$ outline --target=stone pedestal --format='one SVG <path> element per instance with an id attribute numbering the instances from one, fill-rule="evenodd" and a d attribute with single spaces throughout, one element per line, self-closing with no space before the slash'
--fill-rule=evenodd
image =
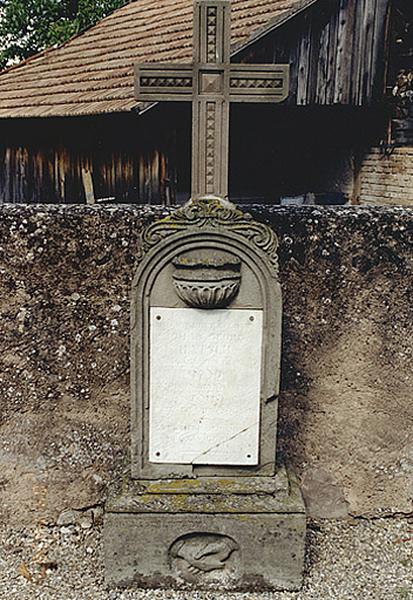
<path id="1" fill-rule="evenodd" d="M 247 591 L 264 590 L 297 590 L 301 587 L 305 541 L 306 518 L 305 509 L 297 483 L 285 469 L 280 469 L 275 477 L 212 478 L 150 481 L 129 481 L 122 489 L 115 492 L 107 503 L 104 530 L 106 581 L 109 586 L 182 589 Z"/>

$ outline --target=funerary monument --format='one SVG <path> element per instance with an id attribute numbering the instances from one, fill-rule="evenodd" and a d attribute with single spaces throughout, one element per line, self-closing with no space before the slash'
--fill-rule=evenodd
<path id="1" fill-rule="evenodd" d="M 230 101 L 280 101 L 285 97 L 289 70 L 285 66 L 229 65 L 229 29 L 230 3 L 225 0 L 195 2 L 195 36 L 194 65 L 137 67 L 137 98 L 143 100 L 176 99 L 192 99 L 194 108 L 193 187 L 192 201 L 172 215 L 149 226 L 143 234 L 132 296 L 131 367 L 132 419 L 131 478 L 115 485 L 107 503 L 104 530 L 107 585 L 231 590 L 298 589 L 302 581 L 306 519 L 302 498 L 294 476 L 276 461 L 277 414 L 280 373 L 282 299 L 278 274 L 277 239 L 272 230 L 243 213 L 226 199 L 228 183 L 228 126 Z"/>

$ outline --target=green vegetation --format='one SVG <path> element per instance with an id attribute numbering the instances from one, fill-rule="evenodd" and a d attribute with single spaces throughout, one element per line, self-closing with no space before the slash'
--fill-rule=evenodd
<path id="1" fill-rule="evenodd" d="M 412 599 L 411 592 L 408 588 L 401 587 L 397 589 L 397 591 L 401 600 L 410 600 Z"/>
<path id="2" fill-rule="evenodd" d="M 9 64 L 26 58 L 48 47 L 62 43 L 72 36 L 79 33 L 99 20 L 115 9 L 125 4 L 127 0 L 0 0 L 0 68 L 3 68 Z"/>

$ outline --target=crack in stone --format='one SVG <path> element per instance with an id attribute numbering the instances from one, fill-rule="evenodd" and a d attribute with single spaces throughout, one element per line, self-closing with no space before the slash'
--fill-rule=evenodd
<path id="1" fill-rule="evenodd" d="M 229 442 L 236 438 L 240 435 L 246 432 L 253 427 L 255 427 L 258 423 L 258 421 L 255 421 L 255 422 L 232 436 L 219 442 L 213 446 L 209 448 L 194 458 L 191 462 L 192 465 L 202 457 L 206 455 L 213 450 L 220 447 L 220 446 Z"/>

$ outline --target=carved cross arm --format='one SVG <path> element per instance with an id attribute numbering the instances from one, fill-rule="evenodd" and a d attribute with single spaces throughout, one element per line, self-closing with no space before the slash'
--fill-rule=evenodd
<path id="1" fill-rule="evenodd" d="M 229 82 L 231 102 L 267 103 L 276 103 L 281 102 L 288 97 L 289 89 L 289 65 L 275 65 L 271 64 L 257 65 L 231 64 Z"/>
<path id="2" fill-rule="evenodd" d="M 192 101 L 193 93 L 193 81 L 194 77 L 192 64 L 178 64 L 158 64 L 139 64 L 135 65 L 135 96 L 140 102 L 177 101 Z"/>

